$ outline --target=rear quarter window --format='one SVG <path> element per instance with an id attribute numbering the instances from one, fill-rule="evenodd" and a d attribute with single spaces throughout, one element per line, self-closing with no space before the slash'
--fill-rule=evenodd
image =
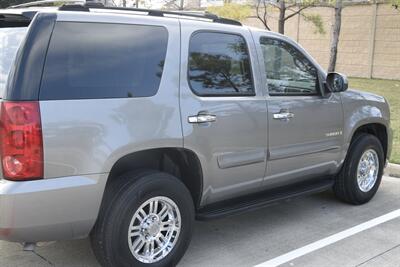
<path id="1" fill-rule="evenodd" d="M 0 99 L 3 96 L 9 74 L 10 70 L 15 58 L 18 49 L 21 43 L 27 32 L 27 27 L 12 27 L 10 28 L 0 28 Z"/>
<path id="2" fill-rule="evenodd" d="M 74 99 L 119 98 L 152 96 L 156 94 L 160 85 L 167 48 L 168 36 L 167 30 L 163 27 L 155 26 L 95 23 L 58 22 L 55 27 L 50 44 L 45 65 L 40 92 L 40 99 L 45 100 Z"/>

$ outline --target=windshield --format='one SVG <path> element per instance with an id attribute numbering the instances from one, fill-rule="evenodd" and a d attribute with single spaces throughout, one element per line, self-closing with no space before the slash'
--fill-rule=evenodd
<path id="1" fill-rule="evenodd" d="M 7 80 L 8 75 L 16 54 L 21 42 L 25 35 L 28 27 L 21 27 L 17 28 L 0 28 L 0 97 L 2 99 L 5 88 Z"/>

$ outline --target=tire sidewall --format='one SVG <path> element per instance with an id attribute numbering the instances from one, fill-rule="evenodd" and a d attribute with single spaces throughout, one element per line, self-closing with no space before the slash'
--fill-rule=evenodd
<path id="1" fill-rule="evenodd" d="M 183 255 L 189 244 L 192 233 L 192 226 L 194 218 L 194 212 L 193 203 L 189 193 L 185 186 L 176 178 L 167 174 L 157 173 L 149 176 L 145 176 L 139 181 L 126 189 L 120 196 L 113 205 L 116 208 L 109 214 L 111 233 L 108 249 L 110 252 L 111 261 L 117 266 L 152 267 L 175 266 Z M 181 217 L 181 230 L 177 241 L 174 247 L 165 258 L 157 262 L 150 264 L 143 263 L 139 261 L 134 257 L 129 248 L 128 237 L 128 231 L 131 220 L 136 211 L 145 201 L 157 196 L 167 197 L 174 201 L 180 211 Z"/>

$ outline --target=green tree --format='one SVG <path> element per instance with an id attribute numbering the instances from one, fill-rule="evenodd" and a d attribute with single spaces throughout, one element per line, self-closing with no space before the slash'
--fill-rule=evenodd
<path id="1" fill-rule="evenodd" d="M 391 3 L 394 8 L 399 10 L 400 8 L 400 0 L 391 0 Z"/>
<path id="2" fill-rule="evenodd" d="M 207 10 L 209 12 L 217 15 L 221 17 L 227 18 L 240 21 L 250 16 L 251 14 L 251 7 L 247 5 L 243 5 L 231 3 L 226 3 L 222 6 L 218 6 L 208 7 Z"/>

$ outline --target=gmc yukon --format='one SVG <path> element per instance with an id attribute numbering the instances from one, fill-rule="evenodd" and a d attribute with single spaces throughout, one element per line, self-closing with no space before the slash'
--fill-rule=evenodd
<path id="1" fill-rule="evenodd" d="M 367 203 L 377 192 L 391 147 L 390 117 L 388 104 L 383 97 L 348 89 L 345 75 L 326 72 L 299 44 L 280 34 L 242 26 L 239 22 L 208 14 L 108 7 L 97 4 L 69 4 L 59 7 L 38 7 L 33 4 L 0 10 L 0 94 L 1 98 L 0 133 L 0 239 L 24 243 L 26 249 L 40 241 L 62 240 L 90 237 L 93 251 L 102 266 L 176 266 L 189 245 L 194 221 L 216 218 L 263 207 L 277 201 L 332 189 L 339 200 L 356 205 Z"/>

